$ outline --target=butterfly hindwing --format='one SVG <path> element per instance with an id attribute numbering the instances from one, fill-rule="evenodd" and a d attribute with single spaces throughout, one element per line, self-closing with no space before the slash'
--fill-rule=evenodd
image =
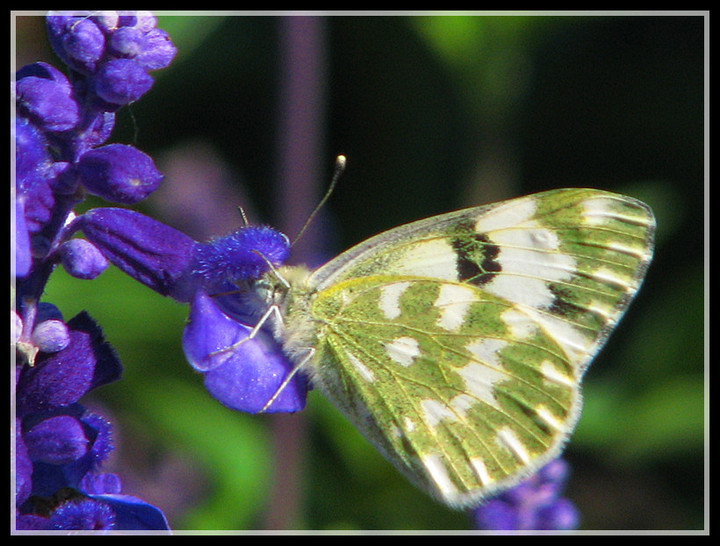
<path id="1" fill-rule="evenodd" d="M 312 313 L 327 324 L 327 330 L 317 348 L 319 367 L 315 383 L 382 452 L 417 485 L 451 505 L 463 505 L 498 487 L 519 472 L 555 453 L 574 423 L 577 413 L 578 397 L 573 368 L 555 341 L 539 329 L 519 341 L 504 318 L 515 306 L 473 286 L 425 278 L 401 277 L 367 277 L 349 280 L 323 292 L 316 300 Z"/>

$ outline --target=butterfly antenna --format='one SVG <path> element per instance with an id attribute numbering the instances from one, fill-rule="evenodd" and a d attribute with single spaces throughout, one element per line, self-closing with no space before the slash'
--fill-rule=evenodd
<path id="1" fill-rule="evenodd" d="M 290 284 L 280 273 L 277 269 L 267 257 L 261 252 L 256 249 L 252 249 L 251 251 L 259 256 L 266 264 L 275 277 L 286 289 L 290 289 Z"/>
<path id="2" fill-rule="evenodd" d="M 242 228 L 243 227 L 247 227 L 250 225 L 249 222 L 245 209 L 240 205 L 238 205 L 238 211 L 241 216 L 243 224 Z"/>
<path id="3" fill-rule="evenodd" d="M 335 166 L 331 182 L 325 194 L 308 218 L 291 244 L 291 246 L 295 245 L 305 232 L 313 219 L 329 198 L 333 191 L 340 177 L 345 170 L 346 162 L 346 157 L 343 155 L 338 155 L 336 159 Z"/>

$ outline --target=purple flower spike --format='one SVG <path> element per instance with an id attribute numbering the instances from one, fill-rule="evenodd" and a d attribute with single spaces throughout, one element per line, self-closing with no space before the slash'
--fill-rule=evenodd
<path id="1" fill-rule="evenodd" d="M 205 374 L 205 385 L 210 394 L 226 406 L 233 409 L 250 413 L 267 412 L 293 412 L 304 409 L 308 384 L 302 375 L 297 374 L 283 386 L 294 366 L 283 357 L 279 347 L 269 335 L 261 331 L 252 339 L 246 339 L 252 328 L 226 315 L 206 293 L 199 289 L 192 303 L 188 323 L 183 334 L 183 347 L 187 359 L 195 369 Z M 278 395 L 269 407 L 264 408 L 274 395 Z"/>
<path id="2" fill-rule="evenodd" d="M 168 65 L 175 51 L 167 35 L 156 28 L 157 18 L 148 12 L 50 12 L 45 22 L 52 47 L 70 69 L 67 76 L 47 63 L 38 62 L 19 69 L 15 76 L 16 121 L 12 126 L 15 148 L 16 191 L 13 195 L 15 300 L 11 315 L 11 335 L 18 356 L 15 372 L 16 420 L 13 427 L 16 481 L 15 524 L 18 529 L 53 530 L 82 530 L 169 529 L 161 511 L 131 496 L 122 495 L 118 476 L 97 472 L 112 450 L 111 424 L 101 416 L 87 411 L 78 401 L 94 388 L 119 379 L 123 368 L 95 322 L 84 311 L 65 324 L 58 308 L 41 300 L 48 280 L 59 262 L 76 278 L 93 279 L 109 265 L 104 250 L 124 266 L 170 294 L 184 274 L 192 279 L 191 259 L 194 241 L 174 231 L 164 240 L 170 228 L 144 225 L 137 231 L 137 217 L 100 219 L 90 213 L 87 227 L 106 248 L 101 249 L 85 239 L 72 238 L 80 223 L 73 208 L 89 192 L 115 202 L 133 204 L 155 191 L 162 177 L 149 157 L 132 147 L 115 144 L 99 148 L 110 137 L 115 121 L 115 110 L 147 93 L 153 81 L 146 71 Z"/>

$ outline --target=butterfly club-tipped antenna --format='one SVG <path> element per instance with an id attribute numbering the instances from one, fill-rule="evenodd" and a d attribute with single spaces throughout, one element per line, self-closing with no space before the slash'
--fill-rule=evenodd
<path id="1" fill-rule="evenodd" d="M 336 158 L 333 174 L 330 184 L 325 194 L 305 222 L 300 230 L 291 243 L 291 247 L 297 243 L 303 235 L 318 212 L 325 204 L 333 192 L 336 185 L 340 177 L 343 173 L 345 169 L 347 161 L 346 156 L 339 154 Z"/>

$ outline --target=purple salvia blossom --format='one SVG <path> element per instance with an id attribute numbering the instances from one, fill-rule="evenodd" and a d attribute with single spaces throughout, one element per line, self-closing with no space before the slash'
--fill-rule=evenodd
<path id="1" fill-rule="evenodd" d="M 183 346 L 187 359 L 196 371 L 204 374 L 205 386 L 213 397 L 232 409 L 253 413 L 263 410 L 267 412 L 294 412 L 304 408 L 308 386 L 306 381 L 299 373 L 283 384 L 294 369 L 269 331 L 261 331 L 247 339 L 260 317 L 247 315 L 248 309 L 258 308 L 248 304 L 247 298 L 258 297 L 250 291 L 241 289 L 243 282 L 257 279 L 268 270 L 268 262 L 275 266 L 281 265 L 289 255 L 289 242 L 283 234 L 265 226 L 245 226 L 234 232 L 206 243 L 196 242 L 179 231 L 135 211 L 115 208 L 96 208 L 77 218 L 72 225 L 72 229 L 81 231 L 113 264 L 138 281 L 158 292 L 190 305 L 190 316 L 183 335 Z M 269 407 L 264 407 L 282 385 L 281 391 Z"/>
<path id="2" fill-rule="evenodd" d="M 473 511 L 474 527 L 481 530 L 523 530 L 575 530 L 579 523 L 579 515 L 574 505 L 568 499 L 561 497 L 569 472 L 568 464 L 562 459 L 557 459 L 547 464 L 531 477 L 512 488 L 488 500 Z"/>
<path id="3" fill-rule="evenodd" d="M 135 203 L 153 192 L 162 178 L 149 157 L 135 148 L 118 144 L 104 145 L 114 126 L 114 112 L 122 105 L 140 98 L 153 84 L 148 72 L 168 65 L 176 51 L 166 33 L 155 28 L 156 18 L 145 12 L 104 12 L 100 14 L 53 12 L 46 19 L 52 46 L 70 68 L 69 76 L 42 61 L 22 68 L 15 75 L 16 116 L 12 128 L 16 149 L 14 208 L 14 249 L 15 304 L 12 313 L 12 338 L 18 354 L 15 377 L 15 440 L 16 528 L 36 530 L 79 530 L 168 529 L 167 521 L 160 510 L 134 497 L 122 494 L 120 478 L 99 470 L 113 448 L 109 421 L 81 406 L 81 400 L 89 391 L 119 379 L 123 368 L 96 322 L 84 311 L 66 322 L 55 305 L 40 301 L 49 277 L 58 263 L 76 278 L 93 279 L 109 265 L 106 256 L 88 240 L 73 238 L 74 207 L 88 192 L 118 203 Z"/>
<path id="4" fill-rule="evenodd" d="M 287 237 L 265 226 L 247 226 L 207 243 L 199 243 L 179 231 L 136 212 L 117 208 L 96 208 L 76 217 L 72 208 L 89 192 L 114 203 L 134 204 L 154 192 L 162 178 L 150 157 L 131 146 L 107 143 L 118 108 L 141 97 L 153 85 L 149 71 L 167 66 L 176 53 L 167 33 L 155 27 L 156 19 L 146 12 L 52 13 L 46 19 L 52 47 L 70 68 L 69 77 L 44 62 L 21 68 L 16 75 L 17 115 L 15 125 L 17 187 L 15 237 L 16 306 L 13 312 L 14 336 L 19 356 L 16 386 L 16 524 L 19 529 L 61 530 L 166 529 L 167 524 L 160 510 L 122 492 L 119 477 L 99 471 L 112 448 L 110 423 L 83 408 L 79 401 L 88 391 L 120 378 L 121 365 L 96 323 L 84 312 L 66 323 L 55 306 L 39 301 L 48 278 L 58 262 L 75 278 L 93 279 L 111 263 L 159 293 L 190 305 L 190 317 L 183 336 L 183 347 L 191 365 L 203 375 L 209 393 L 229 408 L 249 412 L 292 412 L 304 408 L 308 386 L 304 377 L 292 375 L 292 367 L 269 332 L 253 330 L 259 316 L 247 316 L 247 298 L 258 297 L 247 287 L 271 267 L 281 265 L 290 253 Z"/>

